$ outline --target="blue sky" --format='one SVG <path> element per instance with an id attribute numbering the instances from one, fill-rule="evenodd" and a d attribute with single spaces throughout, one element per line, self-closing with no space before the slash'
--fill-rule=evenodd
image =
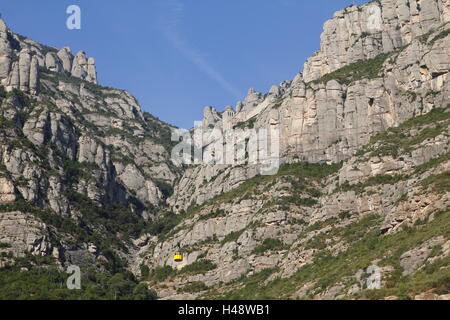
<path id="1" fill-rule="evenodd" d="M 331 17 L 335 11 L 354 3 L 359 4 L 368 1 L 337 0 L 126 0 L 77 0 L 13 0 L 0 3 L 0 12 L 10 28 L 15 32 L 29 37 L 39 42 L 57 47 L 71 46 L 73 53 L 84 50 L 96 59 L 97 70 L 100 84 L 127 90 L 137 97 L 143 109 L 171 124 L 189 129 L 196 120 L 201 120 L 204 106 L 211 105 L 221 110 L 227 105 L 233 105 L 244 97 L 248 89 L 252 87 L 261 92 L 267 92 L 272 85 L 293 78 L 303 67 L 304 60 L 319 48 L 323 22 Z M 73 4 L 81 6 L 82 30 L 67 30 L 66 25 L 66 8 Z"/>

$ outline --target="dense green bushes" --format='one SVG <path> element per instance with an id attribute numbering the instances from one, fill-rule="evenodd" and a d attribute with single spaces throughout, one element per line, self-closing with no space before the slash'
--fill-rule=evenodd
<path id="1" fill-rule="evenodd" d="M 217 265 L 215 264 L 211 261 L 206 259 L 202 259 L 195 262 L 182 268 L 179 272 L 179 274 L 203 274 L 211 270 L 217 269 Z"/>
<path id="2" fill-rule="evenodd" d="M 278 251 L 287 249 L 287 247 L 281 240 L 277 239 L 267 238 L 269 239 L 264 239 L 263 243 L 255 248 L 252 252 L 252 254 L 260 255 L 266 252 L 267 251 Z"/>
<path id="3" fill-rule="evenodd" d="M 229 233 L 221 242 L 221 244 L 225 244 L 229 242 L 233 242 L 237 241 L 242 234 L 248 229 L 246 228 L 235 232 L 233 232 Z"/>
<path id="4" fill-rule="evenodd" d="M 170 213 L 165 214 L 152 223 L 148 230 L 153 234 L 159 234 L 161 239 L 166 238 L 173 234 L 177 225 L 178 225 L 187 218 L 191 217 L 200 212 L 203 208 L 227 202 L 250 198 L 250 197 L 263 192 L 267 192 L 279 178 L 283 178 L 291 183 L 293 192 L 297 193 L 303 191 L 312 197 L 312 198 L 295 196 L 280 198 L 278 205 L 287 210 L 289 209 L 286 205 L 290 203 L 303 206 L 313 206 L 318 202 L 313 198 L 321 195 L 320 191 L 310 186 L 314 181 L 315 183 L 328 176 L 339 171 L 342 167 L 342 163 L 328 165 L 328 164 L 295 163 L 281 165 L 276 175 L 268 176 L 258 175 L 246 181 L 237 187 L 212 199 L 200 206 L 191 206 L 187 211 L 177 215 Z M 223 210 L 211 208 L 212 211 L 200 217 L 201 221 L 213 218 L 227 216 Z"/>
<path id="5" fill-rule="evenodd" d="M 335 71 L 325 75 L 317 80 L 313 81 L 313 83 L 325 83 L 325 84 L 331 80 L 337 80 L 339 83 L 348 85 L 353 82 L 364 79 L 370 79 L 375 78 L 381 76 L 380 73 L 385 62 L 394 53 L 390 53 L 386 54 L 381 54 L 374 58 L 373 59 L 361 60 L 357 62 L 343 67 Z"/>
<path id="6" fill-rule="evenodd" d="M 106 271 L 99 271 L 99 269 L 87 265 L 81 266 L 81 290 L 71 290 L 67 289 L 67 282 L 69 275 L 55 265 L 53 257 L 41 257 L 28 254 L 23 257 L 15 258 L 14 263 L 0 269 L 0 300 L 107 300 L 153 300 L 157 298 L 155 291 L 149 290 L 146 284 L 140 283 L 138 281 L 131 272 L 124 270 L 114 273 Z"/>
<path id="7" fill-rule="evenodd" d="M 82 180 L 89 181 L 95 180 L 93 176 L 92 177 L 92 172 L 99 169 L 95 163 L 86 163 L 88 162 L 81 163 L 76 161 L 72 161 L 64 158 L 63 165 L 65 176 L 68 184 L 70 185 L 78 183 Z"/>
<path id="8" fill-rule="evenodd" d="M 174 231 L 175 227 L 179 224 L 186 218 L 187 214 L 175 214 L 172 212 L 166 212 L 155 220 L 151 222 L 149 222 L 145 230 L 153 235 L 157 235 L 161 240 L 166 238 L 170 233 Z"/>
<path id="9" fill-rule="evenodd" d="M 319 180 L 339 171 L 342 167 L 342 163 L 327 165 L 329 164 L 316 164 L 310 163 L 303 162 L 299 163 L 289 164 L 284 164 L 281 166 L 277 175 L 280 176 L 286 176 L 290 175 L 294 176 L 298 178 Z"/>
<path id="10" fill-rule="evenodd" d="M 157 282 L 161 282 L 165 280 L 170 277 L 181 275 L 188 275 L 203 274 L 209 271 L 217 268 L 217 266 L 209 260 L 205 259 L 200 259 L 193 263 L 185 266 L 182 269 L 177 271 L 170 266 L 158 266 L 150 272 L 149 279 L 153 280 Z"/>
<path id="11" fill-rule="evenodd" d="M 0 99 L 2 99 L 6 98 L 7 94 L 3 85 L 2 87 L 0 84 Z"/>
<path id="12" fill-rule="evenodd" d="M 226 212 L 224 210 L 218 209 L 219 210 L 211 211 L 209 214 L 203 215 L 200 217 L 200 220 L 206 220 L 220 217 L 224 217 L 226 216 Z"/>
<path id="13" fill-rule="evenodd" d="M 0 269 L 0 300 L 155 300 L 157 297 L 155 291 L 151 290 L 143 283 L 139 284 L 132 274 L 127 272 L 112 275 L 108 273 L 97 273 L 91 270 L 84 274 L 82 269 L 81 290 L 71 290 L 67 289 L 66 282 L 69 275 L 60 271 L 55 267 L 37 267 L 27 271 L 22 271 L 16 267 Z"/>
<path id="14" fill-rule="evenodd" d="M 140 268 L 141 273 L 141 277 L 144 279 L 148 278 L 150 274 L 150 268 L 146 265 L 142 265 Z"/>
<path id="15" fill-rule="evenodd" d="M 296 196 L 286 196 L 278 199 L 276 203 L 282 207 L 283 208 L 288 205 L 290 204 L 298 206 L 303 206 L 310 207 L 315 205 L 318 203 L 317 200 L 310 198 L 303 198 Z M 288 206 L 286 210 L 288 210 Z"/>
<path id="16" fill-rule="evenodd" d="M 156 180 L 154 181 L 159 190 L 162 192 L 164 199 L 166 199 L 170 197 L 173 193 L 174 191 L 172 185 L 162 180 Z"/>
<path id="17" fill-rule="evenodd" d="M 252 118 L 246 122 L 241 122 L 237 123 L 234 129 L 253 129 L 256 122 L 256 117 L 254 117 Z"/>
<path id="18" fill-rule="evenodd" d="M 170 155 L 170 153 L 174 146 L 178 144 L 178 142 L 172 140 L 172 128 L 169 126 L 162 125 L 159 119 L 155 117 L 147 112 L 143 112 L 144 119 L 144 123 L 145 121 L 144 127 L 146 131 L 146 137 L 149 137 L 157 143 L 162 145 Z"/>
<path id="19" fill-rule="evenodd" d="M 174 274 L 176 272 L 175 271 L 172 267 L 168 266 L 159 266 L 155 268 L 151 274 L 151 276 L 154 280 L 159 281 L 163 281 Z"/>

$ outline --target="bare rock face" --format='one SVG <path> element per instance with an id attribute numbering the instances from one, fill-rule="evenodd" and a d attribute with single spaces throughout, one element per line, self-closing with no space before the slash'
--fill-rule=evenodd
<path id="1" fill-rule="evenodd" d="M 247 178 L 249 167 L 196 166 L 188 169 L 176 187 L 174 196 L 169 200 L 176 204 L 204 204 L 196 209 L 191 209 L 186 217 L 167 237 L 150 239 L 139 251 L 139 261 L 153 268 L 166 265 L 178 270 L 206 258 L 217 265 L 214 270 L 195 275 L 176 274 L 169 280 L 160 282 L 163 297 L 169 299 L 177 297 L 176 289 L 193 282 L 200 282 L 211 288 L 221 287 L 222 292 L 235 290 L 236 279 L 257 274 L 262 271 L 276 270 L 261 286 L 285 279 L 287 283 L 293 282 L 299 285 L 293 295 L 303 298 L 328 299 L 341 299 L 345 294 L 352 295 L 367 288 L 367 280 L 374 268 L 359 271 L 319 290 L 317 284 L 297 280 L 295 274 L 304 267 L 312 267 L 325 251 L 335 257 L 352 250 L 352 245 L 343 240 L 342 232 L 351 237 L 348 227 L 357 224 L 371 216 L 375 219 L 367 226 L 377 234 L 377 239 L 403 232 L 403 237 L 408 239 L 408 227 L 412 228 L 418 222 L 422 222 L 423 229 L 439 215 L 448 217 L 449 195 L 445 190 L 437 192 L 423 183 L 429 176 L 447 174 L 450 164 L 446 156 L 450 150 L 450 139 L 447 117 L 439 123 L 421 123 L 397 134 L 415 141 L 406 152 L 396 155 L 374 156 L 371 150 L 351 157 L 333 174 L 317 184 L 321 194 L 313 206 L 289 205 L 283 206 L 275 204 L 290 195 L 295 199 L 301 199 L 304 195 L 303 187 L 290 192 L 290 180 L 282 175 L 278 178 L 251 181 L 245 188 L 237 189 Z M 445 234 L 445 227 L 425 241 L 408 245 L 396 259 L 404 276 L 411 275 L 450 253 L 450 243 Z M 378 268 L 382 287 L 386 286 L 394 270 L 392 265 Z M 425 131 L 431 128 L 439 128 L 440 132 L 433 138 L 415 139 L 421 129 Z M 279 247 L 257 253 L 266 239 L 281 241 Z M 381 176 L 402 177 L 397 181 L 380 182 L 373 185 L 367 182 Z M 178 264 L 173 261 L 172 253 L 178 250 L 185 251 L 185 260 Z M 326 90 L 340 90 L 335 82 L 326 86 Z M 348 190 L 339 188 L 346 183 L 356 188 Z M 388 251 L 384 249 L 378 258 L 385 259 Z M 416 168 L 425 168 L 423 173 L 417 175 Z M 364 191 L 358 190 L 365 183 Z"/>
<path id="2" fill-rule="evenodd" d="M 372 58 L 382 53 L 390 52 L 409 43 L 415 38 L 432 30 L 449 21 L 449 1 L 419 0 L 383 0 L 379 2 L 372 2 L 359 6 L 352 6 L 343 10 L 336 12 L 333 18 L 325 23 L 323 33 L 321 37 L 321 49 L 308 59 L 304 66 L 304 78 L 306 82 L 317 79 L 326 74 L 362 59 Z"/>
<path id="3" fill-rule="evenodd" d="M 37 56 L 33 56 L 30 67 L 30 81 L 29 86 L 30 92 L 33 96 L 38 94 L 40 78 L 39 80 L 39 64 Z"/>
<path id="4" fill-rule="evenodd" d="M 136 99 L 126 91 L 98 86 L 95 60 L 81 51 L 74 57 L 67 46 L 59 50 L 16 35 L 0 19 L 0 83 L 8 94 L 0 96 L 2 123 L 0 129 L 0 267 L 25 254 L 40 256 L 53 256 L 59 264 L 82 263 L 87 260 L 105 262 L 106 258 L 102 256 L 99 243 L 86 243 L 68 230 L 61 230 L 59 225 L 47 220 L 48 215 L 78 225 L 86 231 L 92 227 L 95 233 L 103 233 L 104 227 L 94 218 L 87 227 L 82 221 L 88 219 L 85 211 L 93 209 L 94 215 L 114 204 L 126 218 L 141 223 L 153 219 L 161 211 L 172 191 L 172 187 L 180 172 L 169 163 L 170 143 L 167 139 L 172 127 L 143 112 Z M 130 259 L 131 255 L 121 248 L 115 248 L 123 258 Z M 112 237 L 121 237 L 118 230 L 111 233 Z M 110 216 L 113 221 L 118 216 Z"/>
<path id="5" fill-rule="evenodd" d="M 45 65 L 48 70 L 54 72 L 60 73 L 64 70 L 60 60 L 56 53 L 52 52 L 48 52 L 46 55 L 45 60 Z"/>
<path id="6" fill-rule="evenodd" d="M 54 48 L 44 46 L 28 38 L 23 39 L 13 34 L 7 27 L 4 21 L 0 18 L 0 84 L 4 86 L 8 92 L 16 88 L 33 95 L 38 95 L 39 91 L 40 81 L 39 71 L 41 67 L 51 72 L 64 73 L 69 76 L 73 76 L 92 83 L 98 84 L 95 62 L 93 58 L 87 58 L 85 52 L 81 50 L 74 58 L 69 47 L 65 47 L 58 51 Z M 13 57 L 19 57 L 15 61 Z"/>
<path id="7" fill-rule="evenodd" d="M 30 51 L 28 49 L 24 49 L 20 52 L 19 59 L 19 86 L 20 90 L 27 92 L 29 91 L 30 79 L 31 57 Z"/>
<path id="8" fill-rule="evenodd" d="M 11 53 L 12 53 L 11 49 L 10 44 L 7 38 L 7 34 L 8 30 L 6 25 L 2 19 L 0 19 L 0 81 L 8 77 L 10 71 L 11 63 Z"/>
<path id="9" fill-rule="evenodd" d="M 86 80 L 95 84 L 97 84 L 97 73 L 95 63 L 95 59 L 91 57 L 88 60 L 87 71 L 87 75 Z"/>
<path id="10" fill-rule="evenodd" d="M 263 101 L 258 104 L 262 97 L 251 89 L 244 103 L 231 118 L 226 110 L 223 116 L 209 109 L 205 110 L 205 122 L 217 128 L 230 128 L 251 119 L 256 129 L 276 123 L 280 129 L 280 152 L 283 156 L 283 161 L 290 162 L 297 160 L 312 162 L 339 162 L 350 158 L 359 148 L 368 143 L 372 136 L 389 128 L 397 126 L 413 116 L 426 113 L 435 107 L 445 107 L 450 101 L 450 80 L 448 73 L 450 66 L 450 57 L 447 52 L 450 47 L 450 36 L 445 33 L 448 27 L 443 26 L 430 33 L 427 39 L 415 38 L 405 47 L 389 55 L 381 65 L 378 75 L 347 82 L 343 81 L 338 78 L 325 81 L 305 82 L 303 74 L 298 74 L 292 82 L 287 82 L 272 88 Z M 185 209 L 191 202 L 199 204 L 237 184 L 228 174 L 228 181 L 217 183 L 224 174 L 219 174 L 206 167 L 202 170 L 195 168 L 189 168 L 176 188 L 173 205 Z M 258 172 L 251 170 L 241 176 L 248 178 Z M 202 186 L 203 182 L 213 179 L 215 183 Z M 222 172 L 233 172 L 233 168 Z"/>
<path id="11" fill-rule="evenodd" d="M 214 107 L 208 106 L 204 108 L 204 115 L 203 126 L 206 127 L 213 126 L 214 128 L 215 123 L 219 121 L 221 119 L 217 112 L 217 111 Z"/>
<path id="12" fill-rule="evenodd" d="M 109 246 L 118 241 L 117 254 L 131 262 L 130 269 L 138 275 L 142 263 L 150 267 L 167 266 L 179 269 L 205 259 L 217 266 L 199 274 L 177 273 L 160 287 L 162 298 L 180 298 L 179 286 L 202 282 L 207 287 L 239 286 L 240 278 L 270 271 L 261 285 L 291 277 L 304 266 L 314 266 L 320 257 L 327 264 L 366 235 L 392 237 L 419 222 L 439 219 L 436 212 L 450 206 L 450 195 L 436 187 L 428 178 L 449 173 L 450 134 L 447 119 L 402 131 L 399 140 L 411 138 L 398 156 L 371 153 L 384 151 L 383 146 L 367 144 L 374 135 L 403 124 L 412 117 L 427 114 L 436 107 L 447 107 L 450 98 L 448 25 L 441 26 L 442 21 L 448 21 L 450 9 L 448 1 L 383 0 L 338 12 L 325 26 L 320 51 L 307 62 L 304 72 L 271 88 L 267 95 L 250 89 L 245 99 L 237 104 L 236 111 L 228 105 L 223 113 L 210 106 L 204 109 L 203 128 L 231 129 L 237 126 L 258 129 L 274 125 L 279 126 L 281 163 L 344 163 L 332 167 L 312 165 L 311 174 L 302 178 L 301 166 L 294 165 L 278 175 L 251 179 L 259 174 L 258 166 L 244 164 L 235 166 L 203 165 L 177 169 L 170 163 L 170 126 L 142 112 L 135 98 L 127 92 L 86 83 L 97 83 L 95 61 L 81 50 L 74 58 L 67 47 L 59 51 L 15 36 L 0 21 L 0 80 L 7 90 L 19 89 L 33 102 L 19 106 L 13 101 L 17 92 L 0 99 L 5 120 L 0 128 L 0 210 L 0 252 L 10 249 L 14 255 L 54 256 L 60 263 L 82 263 L 86 258 L 100 263 L 103 244 L 86 243 L 73 232 L 72 223 L 93 235 L 96 241 L 106 234 Z M 297 282 L 305 275 L 293 278 L 292 297 L 337 298 L 363 290 L 366 270 L 355 270 L 355 275 L 347 274 L 336 283 L 317 283 L 319 279 Z M 450 253 L 449 241 L 434 235 L 426 242 L 407 248 L 397 260 L 406 275 L 412 275 L 426 263 Z M 145 234 L 136 239 L 135 225 L 164 215 L 168 210 L 180 215 L 180 223 L 160 234 Z M 185 251 L 185 259 L 180 265 L 173 262 L 173 251 Z M 349 66 L 351 71 L 344 76 L 328 75 L 341 66 Z M 60 230 L 53 219 L 44 220 L 48 211 L 69 230 Z M 372 69 L 354 63 L 361 59 L 380 58 L 381 62 L 365 61 Z M 319 179 L 321 168 L 331 171 L 329 175 Z M 138 221 L 129 231 L 128 220 Z M 384 266 L 381 274 L 389 273 L 389 266 Z M 200 292 L 183 297 L 201 297 Z"/>
<path id="13" fill-rule="evenodd" d="M 14 184 L 9 180 L 3 177 L 0 177 L 0 203 L 7 203 L 14 202 L 16 199 Z"/>
<path id="14" fill-rule="evenodd" d="M 74 58 L 73 61 L 72 68 L 71 72 L 72 76 L 84 79 L 87 75 L 87 59 L 84 51 L 80 51 Z"/>
<path id="15" fill-rule="evenodd" d="M 16 256 L 24 256 L 26 252 L 30 253 L 37 256 L 45 256 L 52 253 L 52 247 L 46 227 L 44 224 L 28 216 L 28 213 L 17 211 L 12 212 L 0 212 L 0 242 L 5 243 L 11 246 L 8 250 Z"/>
<path id="16" fill-rule="evenodd" d="M 11 71 L 8 78 L 7 83 L 7 90 L 11 91 L 14 88 L 18 88 L 20 84 L 19 66 L 19 62 L 14 62 L 12 66 Z"/>
<path id="17" fill-rule="evenodd" d="M 39 60 L 36 56 L 31 54 L 30 50 L 26 48 L 21 51 L 19 55 L 19 60 L 13 63 L 10 71 L 7 78 L 3 81 L 8 92 L 14 89 L 19 89 L 25 92 L 30 93 L 34 95 L 38 94 L 40 80 L 39 71 Z"/>
<path id="18" fill-rule="evenodd" d="M 92 58 L 87 59 L 84 51 L 80 51 L 74 58 L 73 61 L 71 73 L 72 76 L 83 79 L 90 82 L 97 84 L 97 76 L 95 64 L 95 60 Z"/>
<path id="19" fill-rule="evenodd" d="M 62 64 L 62 66 L 65 72 L 70 74 L 72 71 L 72 63 L 73 57 L 71 53 L 71 49 L 69 47 L 65 47 L 58 51 L 57 55 L 59 58 Z"/>
<path id="20" fill-rule="evenodd" d="M 252 88 L 248 91 L 247 95 L 242 103 L 242 106 L 240 106 L 240 110 L 243 111 L 248 111 L 254 108 L 255 107 L 264 100 L 264 95 L 255 91 L 256 90 Z"/>
<path id="21" fill-rule="evenodd" d="M 411 274 L 420 267 L 421 264 L 429 257 L 433 247 L 440 245 L 442 245 L 445 241 L 443 237 L 432 239 L 428 241 L 419 247 L 406 252 L 400 257 L 400 264 L 404 270 L 403 275 L 406 276 Z"/>

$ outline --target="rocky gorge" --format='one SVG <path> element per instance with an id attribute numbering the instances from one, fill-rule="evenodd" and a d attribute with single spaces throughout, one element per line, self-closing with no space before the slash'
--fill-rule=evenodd
<path id="1" fill-rule="evenodd" d="M 70 48 L 55 49 L 15 34 L 0 19 L 0 267 L 7 268 L 21 261 L 22 273 L 50 264 L 59 271 L 70 265 L 79 265 L 91 272 L 123 273 L 156 292 L 161 299 L 450 299 L 450 188 L 449 184 L 450 114 L 450 35 L 450 0 L 379 0 L 341 10 L 325 23 L 321 39 L 321 49 L 306 61 L 302 72 L 264 93 L 250 89 L 246 98 L 221 112 L 210 106 L 205 108 L 202 127 L 224 131 L 240 128 L 260 129 L 274 126 L 280 129 L 280 168 L 275 175 L 259 175 L 256 167 L 249 165 L 175 165 L 171 160 L 173 127 L 142 111 L 136 99 L 128 91 L 99 86 L 94 60 L 81 51 L 73 57 Z M 376 270 L 381 283 L 373 288 L 370 280 Z M 184 254 L 183 262 L 174 262 L 173 255 L 178 250 Z"/>

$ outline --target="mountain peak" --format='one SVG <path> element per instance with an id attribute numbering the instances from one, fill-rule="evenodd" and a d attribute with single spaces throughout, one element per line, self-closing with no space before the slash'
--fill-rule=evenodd
<path id="1" fill-rule="evenodd" d="M 4 86 L 7 92 L 16 89 L 20 89 L 35 95 L 39 93 L 40 81 L 40 77 L 39 73 L 41 68 L 52 72 L 62 73 L 96 84 L 98 83 L 95 62 L 94 58 L 87 58 L 85 51 L 80 51 L 75 57 L 72 55 L 70 47 L 64 47 L 59 51 L 53 48 L 41 45 L 31 40 L 14 34 L 7 26 L 4 20 L 0 18 L 0 84 Z"/>

